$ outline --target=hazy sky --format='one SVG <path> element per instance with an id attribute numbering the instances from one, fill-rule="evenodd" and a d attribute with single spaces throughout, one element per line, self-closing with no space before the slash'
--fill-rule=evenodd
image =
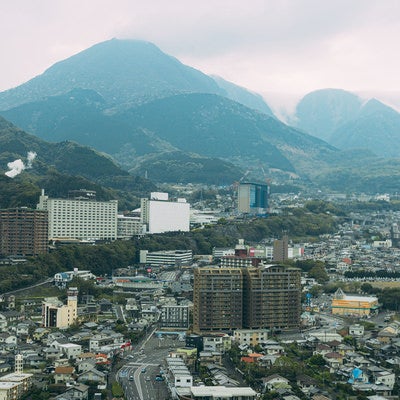
<path id="1" fill-rule="evenodd" d="M 41 73 L 53 64 L 97 43 L 114 37 L 140 39 L 152 42 L 184 63 L 210 74 L 215 74 L 242 86 L 264 94 L 303 94 L 317 89 L 331 87 L 355 91 L 368 91 L 377 92 L 400 91 L 400 56 L 398 41 L 400 37 L 400 0 L 394 0 L 213 0 L 148 0 L 18 0 L 4 1 L 0 5 L 1 65 L 0 90 L 5 90 L 18 85 Z"/>

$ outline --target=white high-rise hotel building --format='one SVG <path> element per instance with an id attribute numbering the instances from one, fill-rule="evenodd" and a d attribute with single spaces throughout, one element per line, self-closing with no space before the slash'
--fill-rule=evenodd
<path id="1" fill-rule="evenodd" d="M 141 222 L 146 225 L 147 234 L 159 233 L 176 231 L 187 232 L 190 230 L 190 204 L 186 202 L 186 200 L 182 198 L 175 201 L 169 201 L 168 194 L 160 192 L 152 192 L 149 199 L 141 199 Z"/>
<path id="2" fill-rule="evenodd" d="M 49 240 L 58 239 L 78 239 L 82 240 L 93 239 L 100 240 L 104 239 L 109 240 L 115 240 L 117 237 L 118 200 L 102 201 L 97 201 L 89 199 L 68 199 L 50 198 L 44 194 L 43 189 L 36 209 L 48 211 L 48 220 Z"/>

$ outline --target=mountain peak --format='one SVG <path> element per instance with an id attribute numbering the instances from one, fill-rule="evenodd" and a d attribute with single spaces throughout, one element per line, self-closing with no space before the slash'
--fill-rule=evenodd
<path id="1" fill-rule="evenodd" d="M 206 93 L 217 94 L 231 99 L 264 113 L 272 115 L 271 110 L 260 96 L 228 82 L 217 81 L 200 71 L 185 65 L 174 57 L 164 53 L 157 46 L 150 42 L 141 40 L 121 39 L 114 38 L 97 44 L 49 67 L 44 73 L 13 89 L 0 93 L 0 110 L 4 111 L 27 103 L 36 102 L 44 98 L 66 94 L 75 89 L 82 89 L 91 90 L 98 93 L 105 101 L 105 108 L 110 108 L 116 111 L 174 95 L 186 93 Z"/>
<path id="2" fill-rule="evenodd" d="M 394 115 L 399 113 L 391 107 L 383 103 L 375 98 L 372 98 L 367 101 L 362 107 L 360 113 L 360 115 L 371 115 L 377 113 L 383 113 L 387 114 L 390 113 Z"/>
<path id="3" fill-rule="evenodd" d="M 298 104 L 296 110 L 296 121 L 295 125 L 299 128 L 314 135 L 324 140 L 328 139 L 333 131 L 346 122 L 359 112 L 362 102 L 358 96 L 342 89 L 321 89 L 310 93 L 303 97 Z"/>
<path id="4" fill-rule="evenodd" d="M 124 108 L 130 105 L 143 103 L 155 99 L 180 93 L 193 92 L 205 92 L 219 94 L 223 92 L 212 78 L 199 71 L 185 65 L 175 58 L 164 53 L 155 45 L 147 41 L 111 39 L 97 44 L 53 65 L 42 74 L 25 83 L 13 89 L 0 93 L 0 110 L 6 110 L 22 104 L 39 100 L 45 97 L 63 94 L 77 88 L 93 90 L 99 93 L 111 107 Z"/>

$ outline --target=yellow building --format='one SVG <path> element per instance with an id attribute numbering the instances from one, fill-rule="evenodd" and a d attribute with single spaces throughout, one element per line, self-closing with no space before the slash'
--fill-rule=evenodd
<path id="1" fill-rule="evenodd" d="M 341 315 L 348 315 L 361 317 L 362 316 L 366 316 L 377 312 L 379 305 L 377 297 L 369 296 L 348 296 L 339 288 L 335 293 L 332 302 L 332 314 Z"/>
<path id="2" fill-rule="evenodd" d="M 78 289 L 75 287 L 68 289 L 67 294 L 67 305 L 63 304 L 62 302 L 55 298 L 51 298 L 45 299 L 42 304 L 42 327 L 48 327 L 67 328 L 77 321 L 77 317 Z"/>

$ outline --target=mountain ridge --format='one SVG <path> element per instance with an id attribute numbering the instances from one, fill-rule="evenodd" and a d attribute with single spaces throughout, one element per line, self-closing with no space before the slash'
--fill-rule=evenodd
<path id="1" fill-rule="evenodd" d="M 0 110 L 4 111 L 25 103 L 40 100 L 44 97 L 62 95 L 76 88 L 93 90 L 97 92 L 105 99 L 110 109 L 120 110 L 160 98 L 182 93 L 211 93 L 229 97 L 228 91 L 220 86 L 213 78 L 192 67 L 185 65 L 174 57 L 162 52 L 154 43 L 138 40 L 128 40 L 112 39 L 94 45 L 64 60 L 58 62 L 46 69 L 44 73 L 15 88 L 0 93 Z M 241 88 L 242 94 L 246 92 L 245 104 L 252 95 L 256 104 L 260 105 L 260 98 L 245 89 Z M 230 82 L 230 87 L 238 87 Z M 270 108 L 265 104 L 267 110 Z"/>

